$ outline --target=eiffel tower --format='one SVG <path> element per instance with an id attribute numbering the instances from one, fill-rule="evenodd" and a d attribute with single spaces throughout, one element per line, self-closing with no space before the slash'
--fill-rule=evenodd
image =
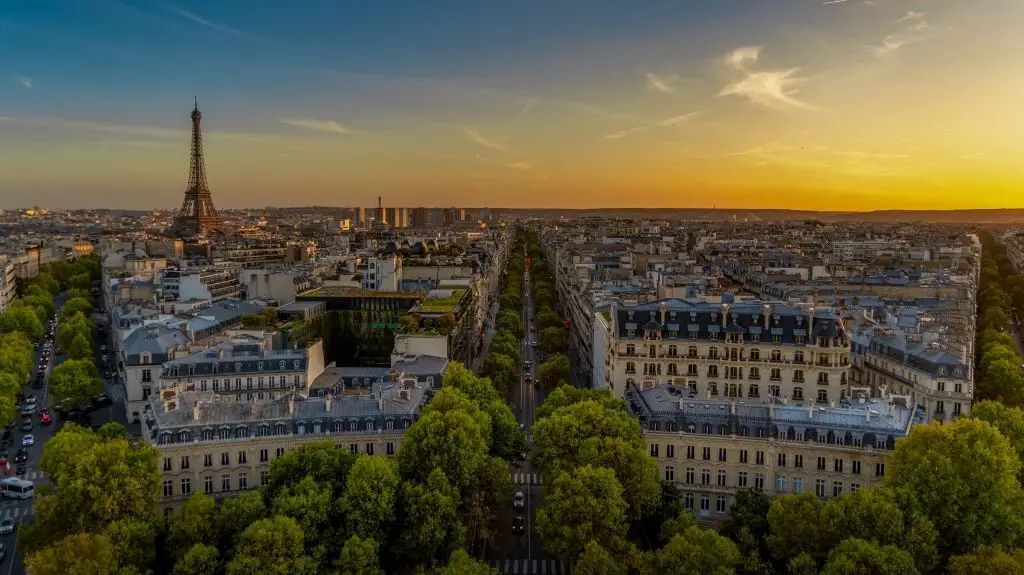
<path id="1" fill-rule="evenodd" d="M 176 233 L 186 236 L 204 236 L 211 232 L 224 233 L 224 224 L 214 206 L 207 180 L 202 145 L 202 137 L 200 124 L 202 116 L 196 100 L 194 109 L 191 113 L 192 128 L 190 171 L 185 196 L 172 228 Z"/>

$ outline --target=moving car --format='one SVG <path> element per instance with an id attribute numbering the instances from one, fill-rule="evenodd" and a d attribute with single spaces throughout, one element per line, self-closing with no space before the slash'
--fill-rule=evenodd
<path id="1" fill-rule="evenodd" d="M 518 516 L 513 520 L 512 529 L 514 533 L 523 533 L 525 528 L 525 522 L 522 516 Z"/>
<path id="2" fill-rule="evenodd" d="M 9 534 L 13 533 L 15 528 L 15 524 L 13 520 L 9 517 L 4 517 L 0 522 L 0 534 Z"/>
<path id="3" fill-rule="evenodd" d="M 22 407 L 21 414 L 24 416 L 30 416 L 36 413 L 36 404 L 28 404 Z"/>
<path id="4" fill-rule="evenodd" d="M 52 423 L 52 416 L 48 410 L 45 410 L 39 414 L 39 421 L 41 425 L 48 425 Z"/>
<path id="5" fill-rule="evenodd" d="M 526 383 L 531 383 L 533 379 L 531 375 L 527 374 L 526 376 L 525 374 L 524 381 Z"/>
<path id="6" fill-rule="evenodd" d="M 92 402 L 93 406 L 98 408 L 99 407 L 107 406 L 112 404 L 112 401 L 110 397 L 104 394 L 101 394 L 93 399 Z"/>
<path id="7" fill-rule="evenodd" d="M 23 447 L 18 450 L 14 459 L 15 463 L 19 463 L 26 462 L 28 458 L 27 450 Z"/>
<path id="8" fill-rule="evenodd" d="M 21 427 L 21 431 L 24 433 L 31 433 L 33 429 L 33 424 L 31 419 L 26 419 Z"/>
<path id="9" fill-rule="evenodd" d="M 515 493 L 513 501 L 513 505 L 515 509 L 520 510 L 525 509 L 525 497 L 524 493 L 520 491 Z"/>
<path id="10" fill-rule="evenodd" d="M 24 446 L 30 446 L 34 445 L 34 436 L 31 434 L 27 434 L 23 437 L 22 444 Z"/>
<path id="11" fill-rule="evenodd" d="M 25 402 L 27 404 L 36 404 L 37 400 L 36 396 L 34 394 L 30 394 L 26 397 Z"/>

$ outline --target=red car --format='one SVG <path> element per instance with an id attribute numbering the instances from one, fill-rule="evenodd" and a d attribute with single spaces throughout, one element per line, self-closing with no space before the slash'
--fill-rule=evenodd
<path id="1" fill-rule="evenodd" d="M 45 425 L 52 423 L 52 416 L 48 410 L 45 410 L 39 413 L 39 420 L 40 424 Z"/>

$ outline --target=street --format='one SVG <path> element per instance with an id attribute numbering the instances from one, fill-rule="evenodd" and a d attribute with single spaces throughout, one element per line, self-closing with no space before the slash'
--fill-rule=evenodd
<path id="1" fill-rule="evenodd" d="M 34 482 L 36 486 L 46 483 L 46 479 L 37 466 L 46 442 L 57 432 L 64 423 L 53 406 L 53 399 L 49 392 L 49 376 L 53 369 L 67 358 L 66 354 L 57 355 L 55 349 L 49 361 L 44 365 L 44 388 L 35 390 L 27 383 L 23 390 L 24 396 L 36 395 L 37 411 L 50 407 L 54 422 L 49 425 L 40 425 L 38 416 L 33 416 L 34 427 L 32 433 L 34 437 L 34 444 L 26 448 L 29 457 L 26 467 L 26 473 L 21 478 Z M 1 573 L 22 575 L 25 571 L 17 556 L 16 541 L 18 529 L 22 522 L 32 518 L 34 500 L 0 499 L 0 518 L 11 517 L 16 523 L 15 533 L 1 537 L 0 542 L 6 546 L 8 554 L 6 570 L 0 568 Z M 97 409 L 90 414 L 93 425 L 99 425 L 112 421 L 120 421 L 123 425 L 126 421 L 123 404 L 115 399 L 113 404 Z M 101 366 L 101 348 L 105 340 L 104 335 L 96 331 L 93 339 L 94 360 L 97 366 Z M 29 379 L 34 381 L 39 369 L 43 346 L 34 351 L 33 369 Z M 12 445 L 8 450 L 13 453 L 21 445 L 23 434 L 19 429 L 13 429 Z M 66 299 L 66 292 L 62 292 L 55 299 L 58 317 Z M 104 393 L 111 397 L 111 384 L 105 380 Z"/>
<path id="2" fill-rule="evenodd" d="M 515 465 L 511 473 L 513 492 L 509 494 L 509 505 L 501 518 L 501 523 L 510 527 L 500 535 L 496 545 L 496 549 L 488 563 L 503 573 L 514 573 L 518 575 L 547 574 L 569 574 L 572 567 L 566 562 L 553 557 L 541 548 L 541 543 L 534 530 L 537 509 L 543 504 L 542 479 L 532 462 L 532 453 L 528 453 L 527 459 Z M 528 444 L 532 447 L 530 431 L 535 419 L 536 408 L 542 403 L 546 395 L 544 391 L 534 385 L 537 367 L 537 353 L 531 343 L 536 340 L 537 333 L 531 330 L 535 311 L 531 293 L 530 277 L 528 270 L 525 275 L 522 317 L 526 334 L 521 344 L 523 361 L 522 376 L 517 387 L 510 390 L 508 399 L 519 421 L 526 431 Z M 522 491 L 525 496 L 525 508 L 520 512 L 512 508 L 511 502 L 516 491 Z M 511 527 L 513 519 L 518 516 L 524 517 L 526 530 L 522 534 L 513 533 Z"/>

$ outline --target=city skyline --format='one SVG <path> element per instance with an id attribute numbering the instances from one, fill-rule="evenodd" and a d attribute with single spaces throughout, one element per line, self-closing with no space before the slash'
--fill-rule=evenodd
<path id="1" fill-rule="evenodd" d="M 1024 207 L 1023 114 L 1017 109 L 1024 87 L 1012 66 L 1024 43 L 1015 33 L 1024 17 L 1011 0 L 989 0 L 984 9 L 952 1 L 864 0 L 769 2 L 722 1 L 701 8 L 690 2 L 566 2 L 552 7 L 535 1 L 501 6 L 448 1 L 443 9 L 404 1 L 349 8 L 304 5 L 282 12 L 267 2 L 98 2 L 90 5 L 55 0 L 16 7 L 0 14 L 0 49 L 10 56 L 0 69 L 0 206 L 171 208 L 180 203 L 188 177 L 189 112 L 195 95 L 204 114 L 205 152 L 213 199 L 219 208 L 306 204 L 371 206 L 383 195 L 390 205 L 490 205 L 506 207 L 692 207 L 848 210 Z"/>

